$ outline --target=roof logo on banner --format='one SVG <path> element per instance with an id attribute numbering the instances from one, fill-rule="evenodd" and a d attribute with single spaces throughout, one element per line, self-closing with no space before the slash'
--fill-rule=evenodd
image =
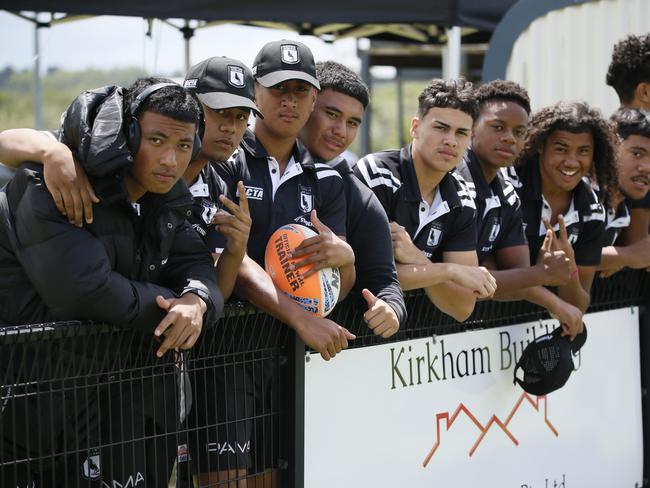
<path id="1" fill-rule="evenodd" d="M 535 397 L 524 392 L 520 397 L 504 422 L 495 415 L 492 415 L 488 423 L 484 426 L 480 423 L 471 411 L 461 402 L 452 415 L 450 416 L 449 412 L 443 412 L 436 414 L 436 441 L 422 463 L 425 469 L 441 444 L 441 424 L 444 420 L 448 432 L 461 413 L 465 414 L 481 433 L 469 451 L 469 458 L 473 455 L 492 426 L 498 426 L 517 447 L 519 442 L 509 429 L 508 426 L 519 410 L 520 406 L 526 401 L 539 413 L 542 401 L 544 403 L 543 414 L 545 423 L 555 436 L 558 437 L 559 433 L 550 421 L 547 414 L 548 396 Z"/>

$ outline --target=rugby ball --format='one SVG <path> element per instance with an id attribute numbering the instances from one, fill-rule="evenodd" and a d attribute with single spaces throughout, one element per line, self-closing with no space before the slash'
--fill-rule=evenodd
<path id="1" fill-rule="evenodd" d="M 307 265 L 296 269 L 291 269 L 290 265 L 302 260 L 305 256 L 294 259 L 288 258 L 288 253 L 300 245 L 303 240 L 318 235 L 313 230 L 305 226 L 297 224 L 288 224 L 277 229 L 271 236 L 267 244 L 265 254 L 265 268 L 276 286 L 308 311 L 319 317 L 325 317 L 332 311 L 337 302 L 340 289 L 340 276 L 338 268 L 325 268 L 305 278 L 304 274 L 309 270 L 311 265 Z"/>

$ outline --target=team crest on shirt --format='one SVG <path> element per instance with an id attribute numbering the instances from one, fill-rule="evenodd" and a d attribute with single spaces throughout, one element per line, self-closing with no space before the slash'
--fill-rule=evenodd
<path id="1" fill-rule="evenodd" d="M 211 224 L 213 218 L 218 211 L 218 207 L 212 202 L 206 199 L 202 199 L 201 203 L 202 209 L 201 217 L 205 224 Z"/>
<path id="2" fill-rule="evenodd" d="M 241 88 L 245 86 L 245 81 L 244 72 L 242 68 L 238 66 L 228 65 L 228 80 L 230 84 L 238 88 Z"/>
<path id="3" fill-rule="evenodd" d="M 301 210 L 305 213 L 311 212 L 313 208 L 313 196 L 310 189 L 308 187 L 304 187 L 300 186 L 300 196 L 299 205 Z"/>
<path id="4" fill-rule="evenodd" d="M 495 220 L 493 223 L 490 234 L 488 238 L 489 242 L 494 242 L 497 238 L 499 234 L 500 230 L 500 224 L 499 220 Z"/>
<path id="5" fill-rule="evenodd" d="M 300 60 L 297 45 L 286 44 L 281 46 L 281 56 L 282 62 L 289 64 L 297 64 Z"/>
<path id="6" fill-rule="evenodd" d="M 427 240 L 427 247 L 435 247 L 439 245 L 440 239 L 442 235 L 442 229 L 436 226 L 437 225 L 433 225 L 430 229 L 429 234 Z"/>
<path id="7" fill-rule="evenodd" d="M 99 449 L 95 449 L 88 451 L 88 456 L 82 465 L 83 477 L 87 479 L 92 480 L 99 478 L 101 474 L 100 461 L 100 454 Z"/>

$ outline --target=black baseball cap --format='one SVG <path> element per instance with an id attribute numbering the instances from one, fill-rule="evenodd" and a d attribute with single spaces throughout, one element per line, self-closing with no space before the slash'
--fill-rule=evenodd
<path id="1" fill-rule="evenodd" d="M 191 67 L 186 76 L 183 87 L 194 93 L 201 102 L 212 109 L 219 110 L 239 107 L 251 109 L 258 115 L 263 117 L 255 102 L 254 78 L 250 69 L 240 61 L 225 57 L 211 57 Z"/>
<path id="2" fill-rule="evenodd" d="M 309 48 L 300 41 L 284 40 L 269 42 L 260 50 L 255 59 L 252 71 L 258 83 L 266 87 L 270 87 L 287 80 L 296 79 L 305 81 L 320 90 L 320 85 L 317 78 L 314 58 Z"/>
<path id="3" fill-rule="evenodd" d="M 556 328 L 552 333 L 546 334 L 537 338 L 527 346 L 518 362 L 514 371 L 514 383 L 520 385 L 526 392 L 536 395 L 546 395 L 564 386 L 574 369 L 572 354 L 577 353 L 584 344 L 587 337 L 587 330 L 583 323 L 583 331 L 572 341 L 567 337 L 561 335 L 561 327 Z M 517 371 L 521 368 L 523 372 L 523 379 L 517 378 Z"/>

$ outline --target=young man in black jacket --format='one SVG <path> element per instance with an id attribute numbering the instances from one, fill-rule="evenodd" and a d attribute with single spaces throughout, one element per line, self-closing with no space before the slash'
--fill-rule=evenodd
<path id="1" fill-rule="evenodd" d="M 369 99 L 368 89 L 359 76 L 348 68 L 334 61 L 316 63 L 317 77 L 321 87 L 313 111 L 301 132 L 300 138 L 315 160 L 326 163 L 341 174 L 344 183 L 347 215 L 346 236 L 355 254 L 356 281 L 352 291 L 355 299 L 363 299 L 368 309 L 364 316 L 367 325 L 375 334 L 385 338 L 392 336 L 406 320 L 406 308 L 395 270 L 390 229 L 387 217 L 380 203 L 369 188 L 359 181 L 348 162 L 341 155 L 354 141 Z M 299 257 L 304 253 L 302 244 L 293 255 Z"/>
<path id="2" fill-rule="evenodd" d="M 42 167 L 26 163 L 0 193 L 0 261 L 4 270 L 1 280 L 0 324 L 13 325 L 72 319 L 95 320 L 134 330 L 134 337 L 155 337 L 163 340 L 155 352 L 160 358 L 171 348 L 191 349 L 201 332 L 204 320 L 214 320 L 221 312 L 223 299 L 215 283 L 213 262 L 203 242 L 185 220 L 193 202 L 185 184 L 179 180 L 197 149 L 200 107 L 184 89 L 173 83 L 159 80 L 141 80 L 125 93 L 117 86 L 84 93 L 68 111 L 62 126 L 62 141 L 80 141 L 71 150 L 86 171 L 99 199 L 91 222 L 82 227 L 73 226 L 61 215 L 43 180 Z M 122 412 L 117 416 L 100 416 L 98 431 L 90 430 L 82 438 L 78 428 L 66 426 L 61 409 L 44 417 L 40 397 L 9 397 L 2 409 L 2 462 L 48 454 L 38 450 L 47 444 L 57 452 L 70 451 L 69 436 L 75 439 L 77 451 L 60 462 L 9 465 L 2 473 L 3 486 L 50 486 L 54 478 L 68 486 L 145 482 L 147 486 L 166 486 L 175 449 L 165 436 L 170 421 L 176 421 L 176 388 L 166 388 L 162 383 L 175 376 L 168 376 L 147 387 L 146 382 L 123 382 L 117 395 L 109 394 L 112 407 Z M 39 442 L 24 441 L 21 426 L 14 429 L 8 426 L 21 418 L 35 424 Z M 74 399 L 63 391 L 50 393 L 49 402 L 74 409 Z M 3 379 L 18 382 L 21 378 L 9 378 L 6 374 L 19 374 L 5 362 Z M 67 440 L 64 448 L 49 443 L 60 434 Z M 148 435 L 155 444 L 156 456 L 151 455 Z M 147 340 L 134 340 L 133 344 L 147 344 Z M 107 437 L 115 447 L 107 446 Z M 92 125 L 86 123 L 91 113 Z"/>

